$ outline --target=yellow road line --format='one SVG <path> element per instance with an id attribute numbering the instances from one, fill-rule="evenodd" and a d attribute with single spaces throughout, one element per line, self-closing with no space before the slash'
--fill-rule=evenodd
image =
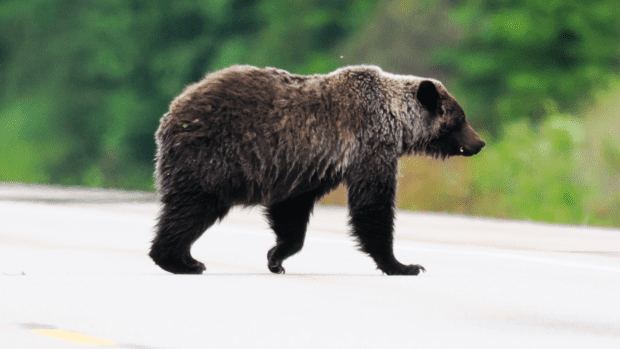
<path id="1" fill-rule="evenodd" d="M 30 331 L 32 333 L 48 337 L 54 338 L 71 342 L 75 343 L 91 345 L 100 346 L 111 345 L 116 344 L 115 342 L 99 338 L 89 336 L 73 332 L 54 329 L 35 329 Z"/>

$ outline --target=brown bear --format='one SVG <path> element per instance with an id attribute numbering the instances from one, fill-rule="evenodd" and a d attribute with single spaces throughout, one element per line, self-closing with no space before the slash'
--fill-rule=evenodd
<path id="1" fill-rule="evenodd" d="M 402 265 L 393 255 L 394 207 L 398 158 L 409 153 L 444 159 L 453 155 L 472 156 L 486 145 L 466 121 L 463 109 L 438 80 L 390 74 L 374 66 L 348 66 L 325 75 L 304 76 L 273 68 L 260 69 L 252 66 L 236 65 L 207 75 L 203 80 L 189 86 L 172 102 L 157 131 L 156 184 L 162 207 L 149 257 L 164 270 L 174 273 L 201 274 L 206 268 L 189 254 L 192 245 L 215 221 L 223 219 L 233 205 L 264 205 L 267 219 L 276 236 L 276 244 L 267 254 L 269 271 L 284 274 L 283 260 L 300 251 L 303 245 L 308 221 L 315 202 L 344 181 L 347 188 L 352 232 L 361 250 L 371 256 L 379 269 L 389 275 L 416 275 L 425 270 L 421 265 Z"/>

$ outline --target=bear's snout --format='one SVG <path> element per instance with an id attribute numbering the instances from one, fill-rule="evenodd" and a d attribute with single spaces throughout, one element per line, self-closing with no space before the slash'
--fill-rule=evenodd
<path id="1" fill-rule="evenodd" d="M 456 142 L 457 148 L 458 148 L 455 155 L 468 156 L 472 156 L 478 154 L 486 144 L 480 137 L 473 129 L 469 124 L 465 124 L 461 131 L 454 135 Z"/>
<path id="2" fill-rule="evenodd" d="M 473 146 L 468 147 L 462 146 L 459 151 L 460 155 L 467 156 L 472 156 L 478 154 L 486 144 L 485 142 L 480 139 L 479 143 Z"/>

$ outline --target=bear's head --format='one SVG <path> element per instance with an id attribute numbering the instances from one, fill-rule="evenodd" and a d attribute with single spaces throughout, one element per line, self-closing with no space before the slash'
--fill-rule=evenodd
<path id="1" fill-rule="evenodd" d="M 438 81 L 421 80 L 414 92 L 414 102 L 417 111 L 413 128 L 421 132 L 416 137 L 408 152 L 423 154 L 438 158 L 446 158 L 452 156 L 471 156 L 477 154 L 486 144 L 467 122 L 463 109 L 452 95 Z"/>

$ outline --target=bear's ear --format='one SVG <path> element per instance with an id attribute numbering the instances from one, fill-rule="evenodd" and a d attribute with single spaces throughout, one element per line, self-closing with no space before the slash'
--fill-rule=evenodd
<path id="1" fill-rule="evenodd" d="M 439 99 L 439 95 L 436 88 L 435 84 L 428 80 L 426 80 L 421 82 L 418 88 L 416 96 L 422 105 L 430 111 L 435 111 L 438 105 Z"/>

